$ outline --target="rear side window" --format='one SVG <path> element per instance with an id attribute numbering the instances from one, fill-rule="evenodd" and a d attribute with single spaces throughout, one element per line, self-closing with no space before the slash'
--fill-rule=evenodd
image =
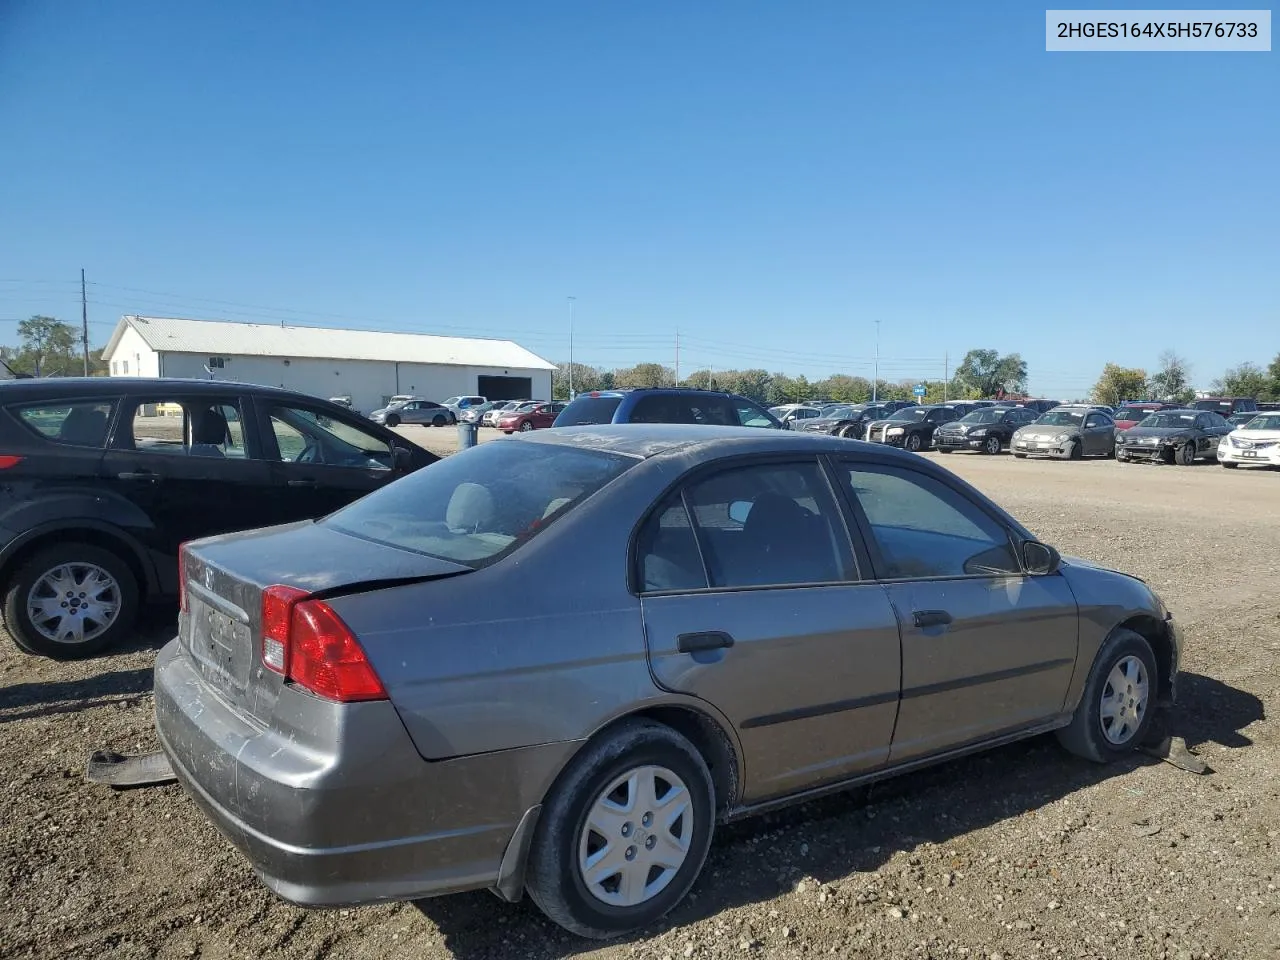
<path id="1" fill-rule="evenodd" d="M 116 444 L 139 453 L 217 458 L 244 459 L 246 455 L 243 421 L 237 402 L 230 400 L 171 400 L 139 402 L 131 414 L 123 417 Z"/>
<path id="2" fill-rule="evenodd" d="M 557 517 L 569 511 L 639 461 L 633 458 L 551 444 L 494 442 L 446 458 L 373 493 L 328 518 L 322 524 L 368 540 L 473 567 L 484 566 L 519 548 Z"/>
<path id="3" fill-rule="evenodd" d="M 614 415 L 623 398 L 602 396 L 598 397 L 579 396 L 562 411 L 555 423 L 556 427 L 607 424 L 612 423 Z"/>
<path id="4" fill-rule="evenodd" d="M 91 400 L 74 402 L 62 401 L 20 407 L 13 410 L 20 421 L 46 439 L 56 443 L 86 447 L 105 447 L 108 429 L 115 403 L 111 400 Z"/>

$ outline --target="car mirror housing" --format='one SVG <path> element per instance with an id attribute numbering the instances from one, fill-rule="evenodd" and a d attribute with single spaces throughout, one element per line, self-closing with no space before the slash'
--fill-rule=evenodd
<path id="1" fill-rule="evenodd" d="M 1061 564 L 1061 557 L 1058 551 L 1053 547 L 1037 541 L 1026 541 L 1022 547 L 1023 564 L 1028 573 L 1035 575 L 1050 575 L 1057 572 Z"/>

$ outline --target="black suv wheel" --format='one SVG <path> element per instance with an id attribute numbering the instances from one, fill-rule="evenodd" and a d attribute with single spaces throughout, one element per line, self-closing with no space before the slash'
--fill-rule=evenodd
<path id="1" fill-rule="evenodd" d="M 5 586 L 3 609 L 5 623 L 16 644 L 26 652 L 61 660 L 84 659 L 115 643 L 134 626 L 140 593 L 132 569 L 115 553 L 91 544 L 71 542 L 48 546 L 29 557 L 12 574 Z"/>

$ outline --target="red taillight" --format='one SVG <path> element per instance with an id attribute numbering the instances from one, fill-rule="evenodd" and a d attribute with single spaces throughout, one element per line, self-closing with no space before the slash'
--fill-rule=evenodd
<path id="1" fill-rule="evenodd" d="M 22 461 L 24 458 L 20 456 L 10 455 L 0 455 L 0 470 L 12 468 Z"/>
<path id="2" fill-rule="evenodd" d="M 308 600 L 306 592 L 292 587 L 277 585 L 264 590 L 262 602 L 262 659 L 265 666 L 318 696 L 340 702 L 350 702 L 386 699 L 387 694 L 356 638 L 332 608 L 320 600 Z"/>

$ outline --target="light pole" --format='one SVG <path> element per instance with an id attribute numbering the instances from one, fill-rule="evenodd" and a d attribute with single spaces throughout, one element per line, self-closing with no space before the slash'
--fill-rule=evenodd
<path id="1" fill-rule="evenodd" d="M 575 302 L 577 298 L 573 296 L 567 297 L 569 309 L 569 351 L 568 398 L 571 401 L 575 398 L 573 378 L 574 370 L 574 312 Z"/>
<path id="2" fill-rule="evenodd" d="M 875 403 L 878 399 L 878 383 L 879 345 L 880 325 L 882 321 L 876 320 L 875 323 L 876 330 L 875 341 L 875 361 L 873 381 L 873 393 L 872 402 Z"/>

